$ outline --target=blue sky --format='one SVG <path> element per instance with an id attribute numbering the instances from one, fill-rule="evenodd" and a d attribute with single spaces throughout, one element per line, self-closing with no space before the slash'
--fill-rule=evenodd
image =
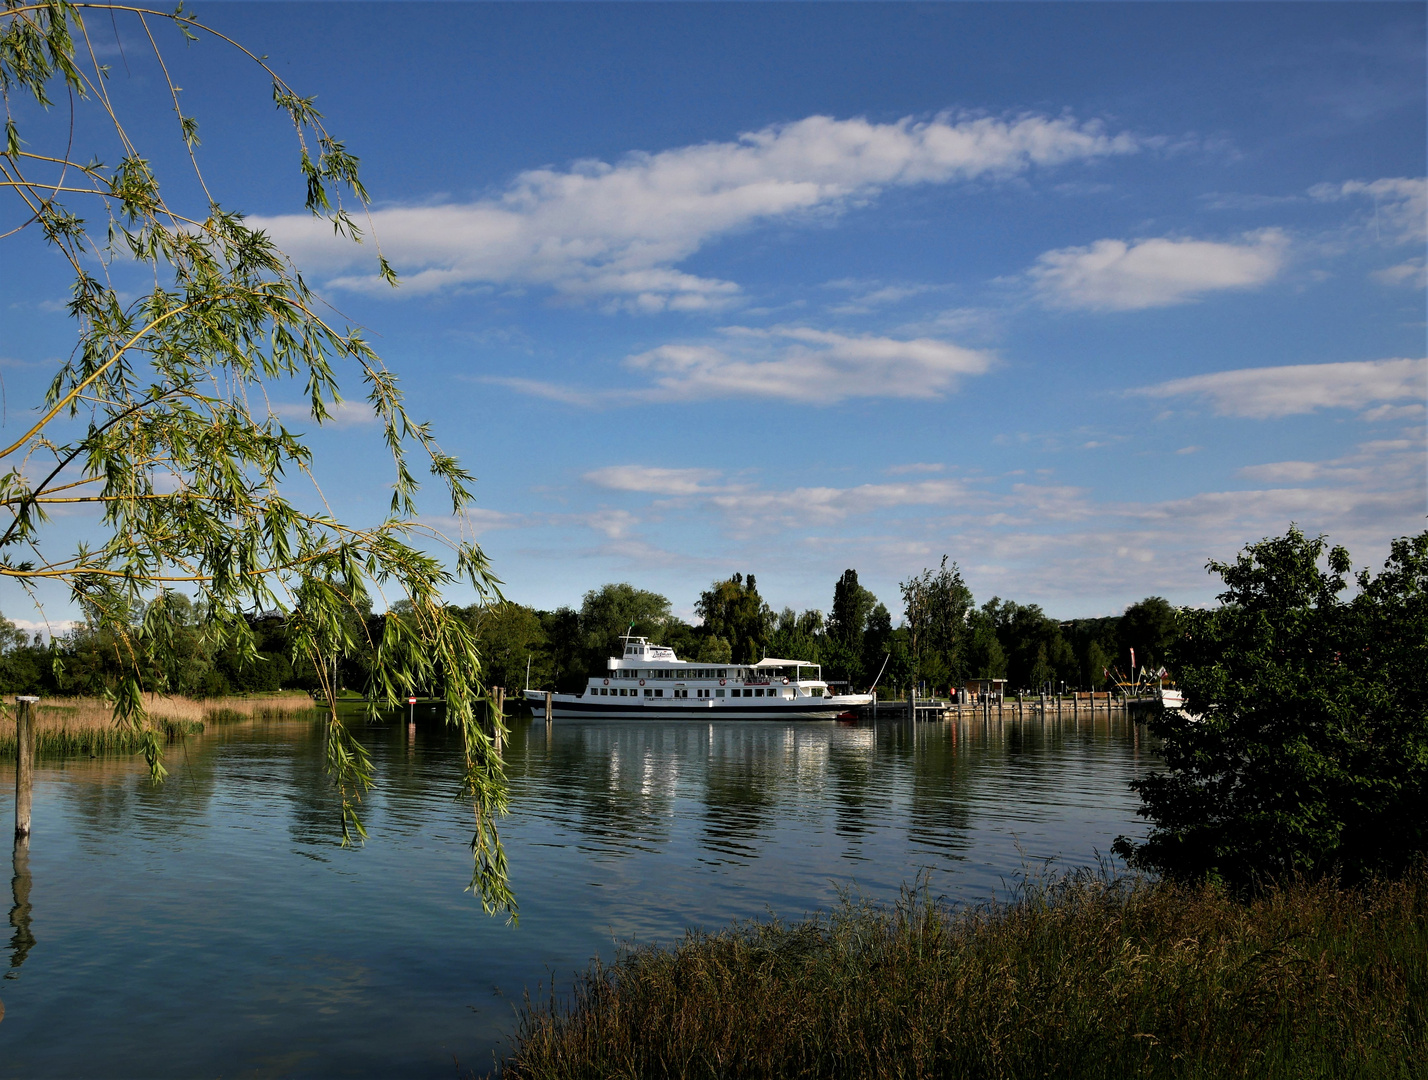
<path id="1" fill-rule="evenodd" d="M 1381 562 L 1390 537 L 1422 530 L 1428 507 L 1425 444 L 1425 10 L 1422 4 L 986 4 L 967 5 L 201 4 L 198 14 L 270 59 L 362 159 L 377 238 L 404 280 L 397 291 L 374 285 L 372 249 L 338 244 L 302 214 L 295 155 L 257 73 L 213 41 L 170 53 L 204 137 L 199 159 L 221 203 L 257 218 L 343 313 L 367 327 L 417 413 L 479 478 L 475 526 L 512 599 L 552 608 L 612 579 L 662 591 L 685 616 L 710 580 L 745 570 L 775 606 L 829 607 L 834 579 L 849 566 L 895 610 L 898 581 L 950 555 L 981 601 L 997 593 L 1066 617 L 1113 613 L 1149 593 L 1201 604 L 1217 591 L 1203 564 L 1296 522 L 1348 545 L 1358 564 Z M 6 260 L 0 280 L 9 299 L 0 349 L 11 416 L 70 345 L 59 267 Z M 388 500 L 378 432 L 356 408 L 317 438 L 323 488 L 340 513 L 371 521 Z M 171 119 L 127 36 L 113 76 L 142 149 L 178 176 Z"/>

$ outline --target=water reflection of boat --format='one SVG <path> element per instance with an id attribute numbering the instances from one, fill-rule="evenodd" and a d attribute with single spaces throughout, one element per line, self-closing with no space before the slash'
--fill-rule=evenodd
<path id="1" fill-rule="evenodd" d="M 652 645 L 644 637 L 626 636 L 623 656 L 609 658 L 606 673 L 592 676 L 580 694 L 550 694 L 554 718 L 658 719 L 745 719 L 758 720 L 831 719 L 871 702 L 872 694 L 831 694 L 817 663 L 767 657 L 752 665 L 712 664 L 700 661 L 680 661 L 669 647 Z M 527 689 L 524 696 L 539 716 L 545 716 L 546 692 Z"/>

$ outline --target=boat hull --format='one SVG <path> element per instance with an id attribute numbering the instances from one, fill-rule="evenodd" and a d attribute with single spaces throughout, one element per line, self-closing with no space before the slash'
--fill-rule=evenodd
<path id="1" fill-rule="evenodd" d="M 677 699 L 663 698 L 589 699 L 572 695 L 554 694 L 552 698 L 553 719 L 660 720 L 748 720 L 763 721 L 835 719 L 872 701 L 872 695 L 844 695 L 814 699 Z M 524 696 L 538 718 L 545 719 L 545 692 L 526 691 Z"/>

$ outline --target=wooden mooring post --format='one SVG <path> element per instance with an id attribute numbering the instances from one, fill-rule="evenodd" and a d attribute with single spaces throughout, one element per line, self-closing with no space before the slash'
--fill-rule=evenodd
<path id="1" fill-rule="evenodd" d="M 553 692 L 547 691 L 544 696 L 545 698 L 545 718 L 547 725 L 553 723 Z"/>
<path id="2" fill-rule="evenodd" d="M 15 807 L 15 839 L 17 844 L 27 842 L 31 832 L 34 756 L 35 741 L 34 722 L 34 706 L 39 699 L 33 696 L 17 696 L 16 700 L 17 748 Z"/>

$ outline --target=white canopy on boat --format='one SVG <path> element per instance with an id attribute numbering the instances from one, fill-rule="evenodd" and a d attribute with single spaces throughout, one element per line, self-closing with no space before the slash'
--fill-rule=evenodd
<path id="1" fill-rule="evenodd" d="M 812 667 L 819 666 L 813 662 L 788 659 L 770 658 L 766 658 L 750 666 L 757 668 L 764 668 L 793 666 Z"/>

